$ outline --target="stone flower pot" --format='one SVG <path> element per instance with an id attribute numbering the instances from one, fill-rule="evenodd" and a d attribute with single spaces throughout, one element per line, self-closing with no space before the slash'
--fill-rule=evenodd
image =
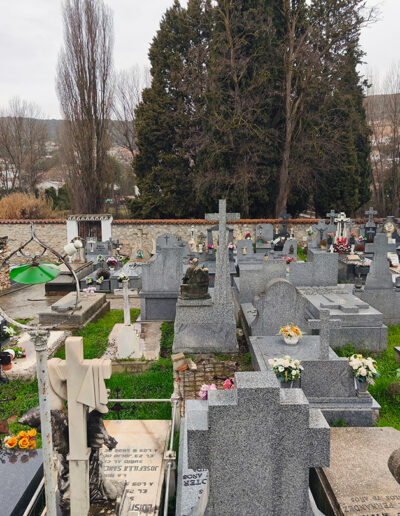
<path id="1" fill-rule="evenodd" d="M 364 393 L 368 392 L 369 383 L 367 381 L 363 382 L 362 382 L 357 379 L 356 380 L 356 388 L 360 393 Z"/>
<path id="2" fill-rule="evenodd" d="M 295 336 L 293 337 L 283 337 L 286 344 L 289 345 L 297 345 L 299 341 L 299 336 Z"/>
<path id="3" fill-rule="evenodd" d="M 281 381 L 281 387 L 286 389 L 295 388 L 301 388 L 301 385 L 300 378 L 298 379 L 293 381 L 289 381 L 287 382 Z"/>

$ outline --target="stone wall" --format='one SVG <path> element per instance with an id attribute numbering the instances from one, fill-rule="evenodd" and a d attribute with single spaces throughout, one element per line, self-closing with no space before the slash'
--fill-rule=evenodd
<path id="1" fill-rule="evenodd" d="M 135 256 L 136 250 L 141 247 L 150 253 L 155 251 L 156 238 L 164 233 L 170 233 L 187 242 L 191 237 L 191 230 L 193 225 L 195 240 L 206 240 L 207 234 L 207 229 L 212 223 L 201 219 L 190 220 L 115 220 L 112 224 L 112 233 L 114 241 L 118 239 L 120 241 L 122 254 Z M 63 254 L 63 248 L 67 242 L 66 220 L 34 220 L 36 236 L 48 245 Z M 24 220 L 0 221 L 0 237 L 8 236 L 8 250 L 13 250 L 30 238 L 30 221 Z M 244 238 L 246 234 L 250 233 L 255 241 L 256 228 L 259 223 L 270 223 L 276 226 L 282 222 L 278 219 L 244 219 L 227 224 L 233 228 L 236 241 Z M 317 223 L 317 219 L 293 219 L 288 222 L 288 229 L 293 227 L 295 236 L 300 245 L 307 240 L 307 229 L 312 225 Z M 31 256 L 38 250 L 38 245 L 30 244 L 28 250 Z M 23 258 L 14 256 L 10 262 L 15 263 L 21 263 L 25 261 Z M 366 221 L 354 221 L 353 230 L 358 231 L 358 223 Z M 53 259 L 49 255 L 49 260 Z"/>
<path id="2" fill-rule="evenodd" d="M 0 271 L 0 291 L 6 289 L 10 287 L 9 268 L 8 263 L 2 267 Z M 5 236 L 0 238 L 0 250 L 1 258 L 2 260 L 9 254 L 8 240 L 7 236 Z"/>

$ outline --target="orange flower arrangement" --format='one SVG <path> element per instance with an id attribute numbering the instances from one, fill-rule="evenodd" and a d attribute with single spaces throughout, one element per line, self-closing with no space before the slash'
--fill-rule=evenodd
<path id="1" fill-rule="evenodd" d="M 20 431 L 17 436 L 6 436 L 3 441 L 5 448 L 13 448 L 17 446 L 21 449 L 28 449 L 28 448 L 32 450 L 36 448 L 37 444 L 35 438 L 38 432 L 34 429 L 30 429 L 28 432 L 24 431 Z"/>

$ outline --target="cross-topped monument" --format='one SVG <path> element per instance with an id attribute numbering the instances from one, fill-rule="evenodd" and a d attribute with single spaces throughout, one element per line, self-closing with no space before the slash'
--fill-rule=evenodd
<path id="1" fill-rule="evenodd" d="M 335 221 L 335 217 L 336 219 L 338 216 L 338 215 L 332 208 L 331 211 L 325 215 L 329 218 L 329 225 L 334 225 Z"/>
<path id="2" fill-rule="evenodd" d="M 308 324 L 310 329 L 318 329 L 320 332 L 320 347 L 319 360 L 329 360 L 330 337 L 330 333 L 331 329 L 338 328 L 342 328 L 342 321 L 339 319 L 330 319 L 330 313 L 329 309 L 320 309 L 320 319 L 309 319 Z"/>
<path id="3" fill-rule="evenodd" d="M 351 223 L 351 219 L 347 217 L 345 213 L 341 212 L 334 220 L 337 224 L 336 231 L 336 237 L 340 238 L 345 237 L 343 238 L 347 238 L 349 234 L 349 228 Z"/>
<path id="4" fill-rule="evenodd" d="M 112 372 L 111 361 L 102 359 L 84 360 L 83 353 L 83 337 L 68 337 L 65 342 L 66 360 L 55 358 L 48 361 L 50 388 L 50 406 L 52 410 L 63 410 L 65 399 L 68 405 L 69 463 L 70 497 L 71 502 L 70 511 L 71 516 L 83 516 L 87 515 L 90 503 L 89 480 L 89 466 L 90 448 L 88 448 L 87 427 L 88 410 L 96 410 L 102 414 L 107 413 L 108 394 L 104 380 L 110 378 Z"/>
<path id="5" fill-rule="evenodd" d="M 312 229 L 318 233 L 317 239 L 316 240 L 319 247 L 321 243 L 321 242 L 324 238 L 324 235 L 327 230 L 328 226 L 325 221 L 326 220 L 319 220 L 317 225 L 312 225 Z"/>
<path id="6" fill-rule="evenodd" d="M 117 346 L 116 357 L 119 359 L 134 358 L 142 358 L 142 353 L 140 349 L 140 336 L 138 332 L 131 324 L 131 319 L 129 297 L 129 278 L 122 281 L 122 292 L 115 290 L 114 294 L 123 296 L 124 324 L 116 323 L 109 338 L 109 341 L 115 340 Z"/>
<path id="7" fill-rule="evenodd" d="M 375 234 L 374 243 L 366 243 L 366 253 L 374 253 L 374 258 L 371 264 L 369 273 L 368 273 L 366 281 L 365 290 L 371 290 L 389 288 L 393 288 L 392 274 L 389 269 L 389 265 L 387 257 L 387 253 L 392 252 L 396 253 L 396 244 L 389 243 L 386 234 L 382 233 Z"/>
<path id="8" fill-rule="evenodd" d="M 229 268 L 229 255 L 226 237 L 226 228 L 227 220 L 240 220 L 240 213 L 226 213 L 226 200 L 219 200 L 219 213 L 210 213 L 205 215 L 205 220 L 210 221 L 218 221 L 219 227 L 219 244 L 216 259 L 216 265 L 215 284 L 213 301 L 215 305 L 224 305 L 231 302 L 231 284 Z"/>
<path id="9" fill-rule="evenodd" d="M 367 223 L 374 223 L 374 214 L 375 216 L 378 212 L 371 207 L 370 206 L 369 210 L 365 211 L 365 215 L 369 216 L 368 217 L 368 219 Z"/>
<path id="10" fill-rule="evenodd" d="M 307 515 L 312 514 L 308 490 L 310 467 L 320 467 L 329 464 L 330 430 L 320 410 L 311 408 L 307 399 L 301 389 L 281 389 L 273 371 L 260 372 L 240 372 L 235 374 L 235 390 L 221 391 L 209 391 L 208 402 L 186 401 L 186 420 L 188 451 L 188 467 L 192 469 L 209 469 L 209 491 L 207 507 L 201 514 L 212 516 L 228 514 L 237 515 Z"/>

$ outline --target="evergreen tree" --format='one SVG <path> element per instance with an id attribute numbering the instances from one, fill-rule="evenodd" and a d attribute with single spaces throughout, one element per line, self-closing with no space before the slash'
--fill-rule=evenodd
<path id="1" fill-rule="evenodd" d="M 144 90 L 143 99 L 136 111 L 137 144 L 139 152 L 134 161 L 134 165 L 140 196 L 129 204 L 133 216 L 147 218 L 189 217 L 198 214 L 194 200 L 193 183 L 194 155 L 197 147 L 190 138 L 199 131 L 199 114 L 202 110 L 204 77 L 207 72 L 208 46 L 211 18 L 211 4 L 209 0 L 190 0 L 187 9 L 182 8 L 177 0 L 173 6 L 165 13 L 158 32 L 152 43 L 150 54 L 152 82 L 151 87 Z"/>

